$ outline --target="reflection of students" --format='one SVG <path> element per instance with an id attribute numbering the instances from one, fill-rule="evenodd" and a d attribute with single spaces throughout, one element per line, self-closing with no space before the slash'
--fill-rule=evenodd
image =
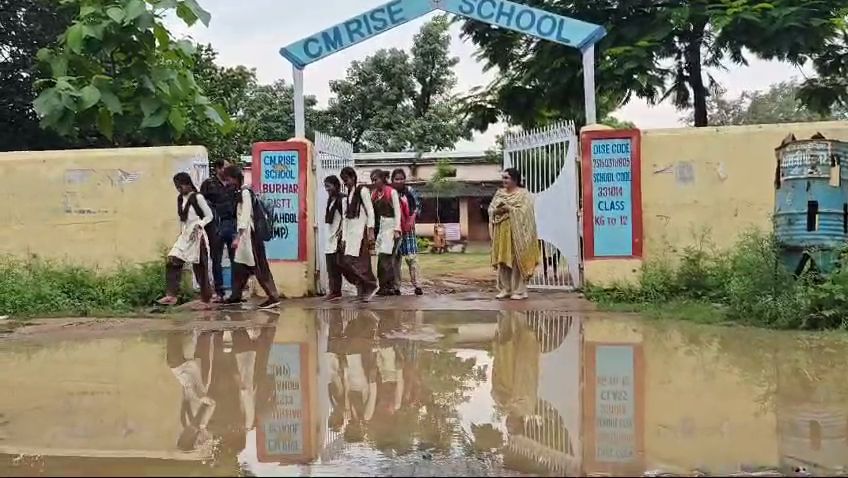
<path id="1" fill-rule="evenodd" d="M 519 312 L 503 311 L 499 313 L 498 328 L 493 346 L 494 358 L 492 380 L 492 394 L 497 404 L 512 414 L 523 416 L 531 415 L 536 404 L 541 350 L 535 335 L 527 326 L 525 315 Z"/>
<path id="2" fill-rule="evenodd" d="M 183 427 L 183 431 L 177 441 L 178 448 L 183 451 L 190 451 L 198 448 L 211 441 L 212 437 L 207 428 L 217 404 L 208 394 L 208 388 L 211 378 L 212 354 L 210 333 L 202 334 L 196 330 L 189 333 L 179 332 L 172 333 L 167 337 L 166 358 L 169 367 L 182 388 L 182 401 L 180 413 L 180 420 Z"/>
<path id="3" fill-rule="evenodd" d="M 364 437 L 364 424 L 372 418 L 376 404 L 377 392 L 377 385 L 376 378 L 377 372 L 374 354 L 372 349 L 376 331 L 377 318 L 373 312 L 363 311 L 345 327 L 345 352 L 343 372 L 343 381 L 350 420 L 345 429 L 345 439 L 349 442 L 360 442 Z"/>

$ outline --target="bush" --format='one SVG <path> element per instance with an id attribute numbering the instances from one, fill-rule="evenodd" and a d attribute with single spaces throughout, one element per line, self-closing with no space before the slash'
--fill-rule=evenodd
<path id="1" fill-rule="evenodd" d="M 759 233 L 750 233 L 743 236 L 730 252 L 723 253 L 711 252 L 702 247 L 686 248 L 676 261 L 648 261 L 643 267 L 636 284 L 617 284 L 609 288 L 587 287 L 587 296 L 592 300 L 608 304 L 629 304 L 651 306 L 659 304 L 703 303 L 712 305 L 726 318 L 737 322 L 768 327 L 818 329 L 848 327 L 848 268 L 840 270 L 825 278 L 805 275 L 797 278 L 781 264 L 778 246 L 773 236 Z"/>
<path id="2" fill-rule="evenodd" d="M 432 241 L 428 238 L 424 237 L 417 237 L 416 239 L 419 252 L 425 252 L 429 251 L 432 245 Z"/>
<path id="3" fill-rule="evenodd" d="M 150 304 L 165 291 L 164 260 L 137 265 L 123 264 L 111 271 L 99 271 L 83 267 L 35 258 L 26 260 L 9 257 L 0 257 L 0 315 L 26 316 L 67 314 L 84 316 L 97 312 L 122 313 Z"/>

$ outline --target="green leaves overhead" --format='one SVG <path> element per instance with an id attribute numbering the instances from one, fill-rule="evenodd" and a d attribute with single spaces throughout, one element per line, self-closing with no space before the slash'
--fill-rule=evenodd
<path id="1" fill-rule="evenodd" d="M 93 134 L 99 134 L 116 144 L 126 145 L 171 143 L 180 139 L 186 131 L 188 124 L 208 122 L 215 127 L 225 128 L 229 120 L 226 111 L 211 104 L 194 79 L 195 45 L 187 39 L 174 40 L 163 22 L 164 16 L 173 11 L 190 26 L 198 21 L 208 25 L 211 16 L 194 0 L 63 0 L 66 4 L 78 6 L 79 15 L 60 38 L 56 46 L 39 51 L 38 60 L 47 74 L 38 83 L 40 94 L 33 104 L 43 126 L 69 137 L 89 137 Z"/>

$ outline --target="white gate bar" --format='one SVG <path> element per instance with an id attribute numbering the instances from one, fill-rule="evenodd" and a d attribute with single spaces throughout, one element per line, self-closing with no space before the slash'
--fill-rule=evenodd
<path id="1" fill-rule="evenodd" d="M 589 44 L 582 53 L 584 84 L 584 94 L 585 108 L 586 124 L 591 125 L 596 123 L 596 108 L 595 75 L 594 44 Z"/>

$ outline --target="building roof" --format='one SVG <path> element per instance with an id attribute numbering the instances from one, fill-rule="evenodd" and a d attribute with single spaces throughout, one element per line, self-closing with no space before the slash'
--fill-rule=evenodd
<path id="1" fill-rule="evenodd" d="M 465 197 L 486 198 L 492 197 L 500 186 L 500 181 L 452 181 L 453 186 L 440 194 L 440 197 L 447 198 Z M 415 188 L 423 198 L 433 198 L 437 196 L 436 191 L 433 190 L 430 184 L 422 182 L 410 182 L 409 184 Z"/>
<path id="2" fill-rule="evenodd" d="M 486 163 L 490 162 L 484 151 L 441 151 L 437 152 L 418 153 L 414 152 L 388 152 L 354 153 L 353 155 L 355 162 L 358 167 L 363 167 L 385 165 L 391 165 L 395 166 L 416 164 L 420 165 L 429 164 L 434 164 L 441 160 L 447 160 L 454 164 L 463 164 Z"/>

